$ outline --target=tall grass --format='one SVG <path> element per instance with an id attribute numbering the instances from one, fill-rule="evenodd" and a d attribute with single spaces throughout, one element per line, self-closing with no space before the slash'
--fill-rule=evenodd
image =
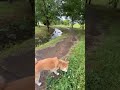
<path id="1" fill-rule="evenodd" d="M 43 26 L 45 27 L 35 27 L 35 37 L 44 38 L 46 38 L 51 35 L 49 33 L 47 30 L 47 27 Z"/>

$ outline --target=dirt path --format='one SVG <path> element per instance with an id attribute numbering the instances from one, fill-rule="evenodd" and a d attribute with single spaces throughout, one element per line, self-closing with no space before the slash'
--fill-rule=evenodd
<path id="1" fill-rule="evenodd" d="M 72 33 L 70 36 L 66 38 L 62 41 L 57 43 L 54 47 L 49 47 L 45 49 L 41 50 L 37 50 L 35 54 L 35 57 L 39 60 L 46 58 L 52 57 L 56 57 L 55 56 L 59 58 L 61 58 L 65 56 L 69 51 L 69 50 L 74 43 L 77 39 L 76 38 Z M 35 90 L 46 90 L 46 77 L 48 73 L 47 72 L 43 72 L 43 74 L 41 76 L 41 82 L 43 83 L 41 87 L 36 86 L 38 85 L 35 86 Z"/>

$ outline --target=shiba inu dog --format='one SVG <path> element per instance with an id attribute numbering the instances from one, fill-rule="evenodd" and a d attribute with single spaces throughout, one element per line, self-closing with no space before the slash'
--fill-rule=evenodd
<path id="1" fill-rule="evenodd" d="M 38 61 L 35 65 L 35 82 L 39 87 L 41 84 L 41 82 L 39 82 L 40 76 L 40 72 L 44 70 L 48 70 L 55 73 L 57 75 L 58 75 L 60 74 L 56 71 L 59 69 L 63 71 L 67 72 L 68 68 L 69 61 L 65 61 L 57 58 L 58 57 L 53 57 L 55 58 L 48 58 L 41 60 Z"/>

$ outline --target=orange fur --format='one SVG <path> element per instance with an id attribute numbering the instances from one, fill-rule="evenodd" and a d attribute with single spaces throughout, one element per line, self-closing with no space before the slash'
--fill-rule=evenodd
<path id="1" fill-rule="evenodd" d="M 35 83 L 39 85 L 41 85 L 41 83 L 39 83 L 40 73 L 40 72 L 44 70 L 48 70 L 55 73 L 57 75 L 58 75 L 60 74 L 56 71 L 59 69 L 63 71 L 67 72 L 68 66 L 69 61 L 68 63 L 68 61 L 60 60 L 56 57 L 52 58 L 48 58 L 43 60 L 38 61 L 36 65 L 35 63 Z"/>

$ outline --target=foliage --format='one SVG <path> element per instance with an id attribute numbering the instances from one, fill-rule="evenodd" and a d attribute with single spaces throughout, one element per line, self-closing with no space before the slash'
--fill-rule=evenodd
<path id="1" fill-rule="evenodd" d="M 72 27 L 75 21 L 80 22 L 81 19 L 83 21 L 84 18 L 80 16 L 83 15 L 84 17 L 84 0 L 36 0 L 35 3 L 35 15 L 36 19 L 35 17 L 36 23 L 39 20 L 43 22 L 48 28 L 49 30 L 49 26 L 51 23 L 54 24 L 60 23 L 60 20 L 57 18 L 63 16 L 70 17 L 70 18 L 72 21 Z M 67 25 L 68 24 L 68 20 L 64 21 L 63 20 L 63 24 Z"/>
<path id="2" fill-rule="evenodd" d="M 113 8 L 117 8 L 117 6 L 119 2 L 119 0 L 109 0 L 108 4 L 111 5 L 112 5 Z"/>
<path id="3" fill-rule="evenodd" d="M 82 18 L 80 16 L 84 14 L 84 0 L 63 0 L 62 8 L 63 10 L 63 14 L 68 17 L 70 17 L 72 21 L 72 26 L 74 23 L 74 21 L 79 20 Z"/>
<path id="4" fill-rule="evenodd" d="M 63 25 L 69 25 L 70 24 L 70 20 L 64 20 L 62 21 Z"/>
<path id="5" fill-rule="evenodd" d="M 36 20 L 35 18 L 36 22 L 39 20 L 44 23 L 44 26 L 45 24 L 48 28 L 49 31 L 49 26 L 52 21 L 53 23 L 53 20 L 57 18 L 58 14 L 58 6 L 56 1 L 54 0 L 35 0 L 35 16 Z"/>

